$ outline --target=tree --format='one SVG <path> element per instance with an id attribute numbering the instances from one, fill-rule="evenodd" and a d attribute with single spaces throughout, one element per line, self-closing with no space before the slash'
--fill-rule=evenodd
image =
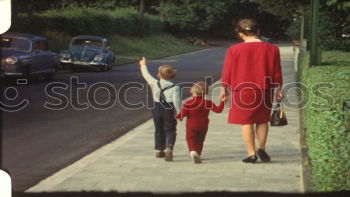
<path id="1" fill-rule="evenodd" d="M 343 38 L 342 34 L 349 35 L 350 33 L 350 0 L 325 0 L 320 2 L 320 11 L 319 36 L 321 41 L 324 48 L 336 49 L 345 42 L 350 43 L 350 41 Z M 248 0 L 249 2 L 253 2 L 259 4 L 260 10 L 268 12 L 283 18 L 287 19 L 291 22 L 291 26 L 287 29 L 287 33 L 292 34 L 295 39 L 299 33 L 300 29 L 299 22 L 300 24 L 299 16 L 303 15 L 307 18 L 305 28 L 307 33 L 310 20 L 311 2 L 310 0 L 292 0 L 294 1 L 286 0 Z M 305 35 L 308 37 L 308 34 Z"/>
<path id="2" fill-rule="evenodd" d="M 26 13 L 30 15 L 31 15 L 36 12 L 39 12 L 47 10 L 58 6 L 59 5 L 59 1 L 53 0 L 12 0 L 13 10 L 15 14 L 18 13 Z"/>
<path id="3" fill-rule="evenodd" d="M 145 9 L 145 1 L 144 0 L 140 0 L 139 16 L 139 17 L 141 21 L 144 19 Z"/>
<path id="4" fill-rule="evenodd" d="M 284 19 L 288 19 L 290 20 L 297 16 L 301 15 L 306 12 L 305 11 L 309 9 L 310 4 L 310 0 L 259 0 L 246 0 L 253 3 L 259 4 L 261 12 L 262 11 L 264 11 L 280 17 Z"/>
<path id="5" fill-rule="evenodd" d="M 207 30 L 213 25 L 219 21 L 223 19 L 224 15 L 228 10 L 232 3 L 236 2 L 238 0 L 219 0 L 215 1 L 209 0 L 203 0 L 199 1 L 195 0 L 179 0 L 175 1 L 161 1 L 161 3 L 157 9 L 167 23 L 171 26 L 175 26 L 184 32 L 195 32 Z"/>

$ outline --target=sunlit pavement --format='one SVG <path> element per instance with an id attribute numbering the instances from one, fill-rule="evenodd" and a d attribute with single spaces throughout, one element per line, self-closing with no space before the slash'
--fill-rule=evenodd
<path id="1" fill-rule="evenodd" d="M 299 138 L 299 123 L 298 110 L 287 106 L 286 113 L 289 124 L 283 127 L 270 127 L 267 150 L 273 160 L 269 163 L 244 164 L 241 160 L 246 156 L 245 147 L 242 140 L 239 125 L 227 125 L 227 108 L 220 114 L 211 113 L 209 130 L 204 147 L 203 164 L 194 164 L 188 155 L 185 140 L 185 121 L 178 123 L 178 135 L 173 162 L 166 162 L 162 159 L 156 159 L 153 149 L 154 141 L 154 133 L 152 119 L 146 122 L 114 141 L 106 145 L 30 188 L 27 192 L 79 191 L 117 191 L 122 192 L 131 191 L 135 192 L 140 191 L 173 193 L 188 192 L 221 191 L 258 191 L 285 192 L 303 192 L 301 177 L 301 158 Z M 281 47 L 284 83 L 295 82 L 293 47 L 288 46 Z M 289 101 L 293 103 L 297 102 L 296 94 L 291 90 L 288 95 Z M 213 94 L 213 100 L 217 102 L 218 89 L 214 89 Z"/>

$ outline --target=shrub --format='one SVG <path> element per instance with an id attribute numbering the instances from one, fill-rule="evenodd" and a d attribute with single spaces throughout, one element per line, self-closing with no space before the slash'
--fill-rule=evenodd
<path id="1" fill-rule="evenodd" d="M 68 46 L 71 39 L 71 36 L 65 33 L 59 32 L 44 32 L 43 35 L 45 37 L 48 39 L 50 47 L 50 51 L 51 50 L 55 52 L 58 52 L 62 50 L 68 49 Z"/>
<path id="2" fill-rule="evenodd" d="M 93 8 L 84 8 L 72 7 L 61 10 L 51 10 L 41 13 L 37 13 L 30 16 L 23 14 L 19 14 L 16 18 L 12 27 L 12 31 L 27 32 L 37 34 L 48 31 L 55 32 L 64 32 L 71 35 L 87 34 L 96 35 L 102 35 L 102 36 L 119 34 L 120 35 L 140 35 L 162 31 L 162 22 L 154 16 L 146 15 L 144 27 L 139 19 L 138 12 L 132 8 L 124 8 L 113 10 L 101 10 Z"/>
<path id="3" fill-rule="evenodd" d="M 346 125 L 348 124 L 350 112 L 344 114 L 341 110 L 341 104 L 344 99 L 350 99 L 350 60 L 347 58 L 350 54 L 345 52 L 335 51 L 325 51 L 323 55 L 324 66 L 320 66 L 308 68 L 308 54 L 303 55 L 303 59 L 301 63 L 301 71 L 300 75 L 301 81 L 309 89 L 320 82 L 332 84 L 332 87 L 321 87 L 318 93 L 314 92 L 308 93 L 305 88 L 302 95 L 310 95 L 304 99 L 304 122 L 306 130 L 306 140 L 308 147 L 308 153 L 311 162 L 312 176 L 312 181 L 314 185 L 314 190 L 319 191 L 350 190 L 350 132 Z M 334 99 L 323 99 L 330 96 Z"/>

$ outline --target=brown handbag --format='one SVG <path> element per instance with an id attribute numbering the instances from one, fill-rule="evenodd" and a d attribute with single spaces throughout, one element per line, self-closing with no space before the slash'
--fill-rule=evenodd
<path id="1" fill-rule="evenodd" d="M 285 112 L 284 113 L 283 104 L 280 102 L 278 102 L 274 108 L 270 119 L 270 126 L 284 126 L 288 124 L 288 123 Z"/>

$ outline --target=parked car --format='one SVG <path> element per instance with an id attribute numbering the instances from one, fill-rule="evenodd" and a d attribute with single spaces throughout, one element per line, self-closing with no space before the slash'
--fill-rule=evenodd
<path id="1" fill-rule="evenodd" d="M 80 67 L 93 67 L 98 68 L 102 71 L 106 71 L 111 69 L 115 60 L 115 54 L 112 52 L 107 39 L 102 37 L 94 36 L 77 36 L 71 39 L 69 46 L 69 50 L 61 51 L 60 54 L 60 59 L 61 63 L 65 66 L 69 65 L 73 70 Z"/>
<path id="2" fill-rule="evenodd" d="M 6 33 L 1 36 L 1 43 L 0 41 L 2 59 L 1 60 L 1 68 L 0 72 L 2 77 L 9 76 L 21 76 L 25 77 L 34 76 L 44 76 L 48 78 L 52 77 L 55 73 L 59 65 L 59 58 L 58 54 L 50 51 L 47 39 L 43 37 L 28 34 L 10 33 Z"/>

